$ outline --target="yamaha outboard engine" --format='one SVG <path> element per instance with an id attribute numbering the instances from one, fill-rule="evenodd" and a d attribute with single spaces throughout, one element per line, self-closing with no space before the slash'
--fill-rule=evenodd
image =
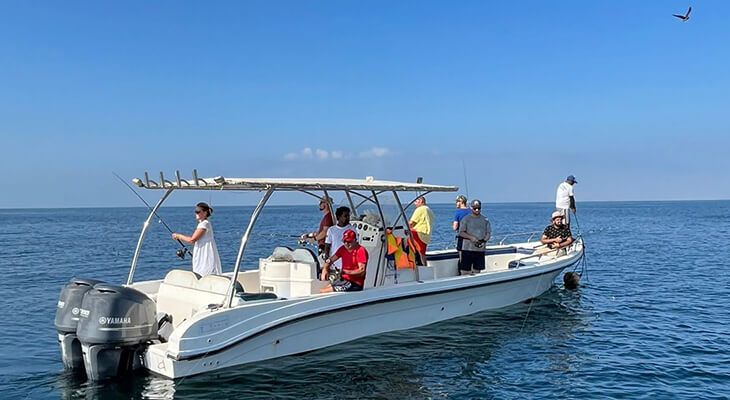
<path id="1" fill-rule="evenodd" d="M 79 369 L 83 368 L 83 359 L 81 345 L 76 334 L 80 311 L 81 306 L 84 295 L 96 284 L 102 282 L 97 280 L 80 278 L 73 278 L 70 282 L 63 287 L 60 294 L 57 307 L 54 324 L 58 334 L 58 338 L 61 349 L 64 366 L 71 369 Z"/>
<path id="2" fill-rule="evenodd" d="M 156 305 L 153 300 L 143 293 L 132 288 L 102 284 L 98 284 L 84 296 L 80 312 L 80 318 L 77 330 L 78 339 L 81 343 L 84 364 L 88 378 L 97 381 L 115 377 L 141 367 L 140 357 L 149 342 L 157 337 Z"/>

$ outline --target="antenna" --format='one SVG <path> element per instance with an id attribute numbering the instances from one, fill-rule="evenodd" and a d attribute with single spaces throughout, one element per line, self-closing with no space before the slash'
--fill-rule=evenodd
<path id="1" fill-rule="evenodd" d="M 464 178 L 464 182 L 466 194 L 466 197 L 469 198 L 469 192 L 467 179 L 467 175 L 466 171 L 465 162 L 463 158 L 462 159 L 463 172 Z"/>

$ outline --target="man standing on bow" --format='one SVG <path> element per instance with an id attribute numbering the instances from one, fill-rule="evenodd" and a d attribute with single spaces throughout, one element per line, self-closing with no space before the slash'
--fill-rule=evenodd
<path id="1" fill-rule="evenodd" d="M 572 211 L 575 215 L 576 210 L 573 185 L 578 183 L 573 175 L 569 175 L 564 182 L 563 182 L 558 186 L 556 196 L 556 211 L 562 212 L 563 220 L 563 225 L 570 226 L 570 216 L 569 211 Z"/>

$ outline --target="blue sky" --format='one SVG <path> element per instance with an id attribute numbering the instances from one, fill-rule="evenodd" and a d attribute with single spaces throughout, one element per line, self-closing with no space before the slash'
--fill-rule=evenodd
<path id="1" fill-rule="evenodd" d="M 639 2 L 533 1 L 518 2 L 330 1 L 133 2 L 115 3 L 3 1 L 0 5 L 0 124 L 2 183 L 0 207 L 137 206 L 139 201 L 112 176 L 112 170 L 126 178 L 179 169 L 186 175 L 195 167 L 202 176 L 309 177 L 365 177 L 411 181 L 422 175 L 426 182 L 463 186 L 465 164 L 470 195 L 489 202 L 552 201 L 556 185 L 570 173 L 578 176 L 577 200 L 729 199 L 730 141 L 730 1 L 685 2 L 672 0 Z M 252 203 L 253 196 L 227 196 L 216 204 Z M 682 24 L 670 15 L 683 12 L 692 4 L 691 21 Z M 171 204 L 189 204 L 192 199 L 185 196 L 171 199 Z"/>

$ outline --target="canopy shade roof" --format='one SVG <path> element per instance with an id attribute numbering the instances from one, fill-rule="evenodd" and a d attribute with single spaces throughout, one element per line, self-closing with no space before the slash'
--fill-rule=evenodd
<path id="1" fill-rule="evenodd" d="M 175 182 L 171 182 L 160 175 L 161 184 L 148 179 L 146 173 L 144 180 L 132 179 L 137 186 L 149 189 L 202 190 L 214 190 L 259 191 L 268 189 L 297 191 L 306 190 L 351 190 L 388 191 L 393 190 L 411 192 L 451 192 L 459 190 L 457 186 L 447 186 L 379 180 L 370 178 L 364 179 L 316 178 L 226 178 L 219 176 L 212 178 L 196 178 L 188 180 L 180 179 L 176 172 Z"/>

